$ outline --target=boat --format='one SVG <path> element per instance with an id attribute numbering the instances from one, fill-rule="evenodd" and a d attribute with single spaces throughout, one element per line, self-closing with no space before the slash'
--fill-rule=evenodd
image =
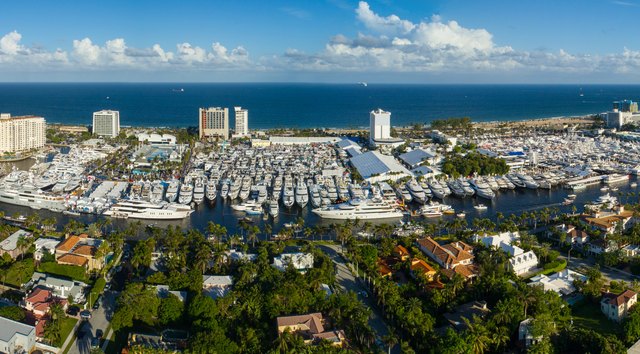
<path id="1" fill-rule="evenodd" d="M 204 199 L 205 195 L 205 181 L 206 177 L 202 176 L 198 176 L 200 177 L 195 178 L 193 193 L 193 200 L 196 204 L 200 204 Z"/>
<path id="2" fill-rule="evenodd" d="M 322 198 L 320 192 L 320 188 L 317 184 L 313 184 L 309 189 L 310 198 L 312 206 L 315 208 L 322 206 Z"/>
<path id="3" fill-rule="evenodd" d="M 345 220 L 354 220 L 397 219 L 402 218 L 404 213 L 389 203 L 380 199 L 371 199 L 361 200 L 353 199 L 348 202 L 326 207 L 313 209 L 312 212 L 324 219 Z"/>
<path id="4" fill-rule="evenodd" d="M 413 199 L 413 198 L 407 189 L 404 185 L 399 185 L 401 186 L 396 187 L 396 192 L 398 197 L 406 203 L 410 203 Z"/>
<path id="5" fill-rule="evenodd" d="M 452 206 L 432 201 L 427 204 L 423 205 L 418 211 L 419 214 L 426 217 L 437 217 L 442 216 L 446 212 L 452 211 Z"/>
<path id="6" fill-rule="evenodd" d="M 455 197 L 463 198 L 467 196 L 466 192 L 458 182 L 457 180 L 452 180 L 447 182 L 447 184 Z"/>
<path id="7" fill-rule="evenodd" d="M 636 182 L 632 182 L 630 185 L 631 188 L 636 188 L 638 186 Z"/>
<path id="8" fill-rule="evenodd" d="M 124 200 L 116 203 L 103 213 L 103 215 L 119 218 L 146 219 L 147 220 L 176 220 L 183 219 L 189 216 L 193 211 L 190 207 L 182 204 L 162 202 L 160 203 L 152 203 L 140 200 Z"/>
<path id="9" fill-rule="evenodd" d="M 570 199 L 574 199 L 578 196 L 575 194 L 570 194 L 566 196 L 568 197 L 566 198 Z"/>
<path id="10" fill-rule="evenodd" d="M 570 205 L 574 203 L 574 199 L 567 198 L 566 197 L 563 201 L 562 205 Z"/>
<path id="11" fill-rule="evenodd" d="M 460 212 L 455 215 L 459 218 L 464 218 L 466 215 L 466 213 L 462 212 Z"/>
<path id="12" fill-rule="evenodd" d="M 486 205 L 482 204 L 478 204 L 474 206 L 474 209 L 482 211 L 485 210 L 489 209 L 488 208 Z"/>
<path id="13" fill-rule="evenodd" d="M 20 186 L 16 186 L 10 187 L 8 186 L 0 189 L 0 202 L 3 203 L 27 207 L 37 210 L 44 209 L 56 212 L 62 212 L 68 209 L 67 208 L 64 196 L 43 192 L 43 191 L 34 187 Z"/>
<path id="14" fill-rule="evenodd" d="M 154 203 L 158 203 L 162 201 L 164 199 L 165 191 L 165 185 L 159 180 L 153 181 L 150 199 L 150 202 Z"/>
<path id="15" fill-rule="evenodd" d="M 309 200 L 309 196 L 308 191 L 306 184 L 303 181 L 299 180 L 297 184 L 295 190 L 295 202 L 301 207 L 299 208 L 304 208 L 307 204 Z"/>
<path id="16" fill-rule="evenodd" d="M 269 203 L 268 213 L 274 218 L 275 218 L 278 216 L 279 212 L 279 206 L 277 201 L 275 200 L 271 200 Z"/>
<path id="17" fill-rule="evenodd" d="M 216 183 L 215 179 L 211 178 L 206 185 L 206 189 L 205 196 L 208 200 L 212 202 L 216 200 L 218 192 L 216 187 L 217 183 Z"/>
<path id="18" fill-rule="evenodd" d="M 535 189 L 539 188 L 539 184 L 529 175 L 517 173 L 516 175 L 524 184 L 526 188 L 531 189 Z"/>
<path id="19" fill-rule="evenodd" d="M 416 180 L 413 179 L 406 183 L 406 187 L 409 192 L 415 201 L 419 203 L 420 204 L 424 204 L 427 202 L 427 198 L 425 193 L 423 189 L 420 185 Z"/>
<path id="20" fill-rule="evenodd" d="M 295 202 L 295 194 L 292 186 L 289 186 L 285 184 L 285 188 L 283 190 L 283 203 L 285 207 L 290 208 L 292 207 Z"/>
<path id="21" fill-rule="evenodd" d="M 237 179 L 236 179 L 231 182 L 228 194 L 228 196 L 230 200 L 234 200 L 238 198 L 239 196 L 241 185 L 241 180 Z"/>
<path id="22" fill-rule="evenodd" d="M 181 204 L 186 205 L 191 203 L 193 199 L 193 187 L 191 183 L 187 183 L 187 181 L 184 182 L 186 183 L 182 183 L 179 194 L 178 201 Z"/>
<path id="23" fill-rule="evenodd" d="M 522 188 L 526 188 L 526 186 L 524 182 L 514 174 L 508 174 L 507 177 L 511 183 L 515 185 L 515 187 Z"/>
<path id="24" fill-rule="evenodd" d="M 469 182 L 471 186 L 475 190 L 475 194 L 479 197 L 481 197 L 487 199 L 493 199 L 495 196 L 495 194 L 487 184 L 478 179 L 474 179 L 469 181 Z"/>
<path id="25" fill-rule="evenodd" d="M 628 182 L 629 180 L 629 175 L 627 174 L 610 174 L 612 175 L 607 175 L 603 178 L 605 183 L 609 185 L 617 183 L 621 183 Z"/>
<path id="26" fill-rule="evenodd" d="M 180 184 L 179 180 L 174 179 L 170 181 L 166 191 L 165 198 L 165 200 L 171 203 L 176 201 L 178 195 L 179 187 L 180 189 Z"/>

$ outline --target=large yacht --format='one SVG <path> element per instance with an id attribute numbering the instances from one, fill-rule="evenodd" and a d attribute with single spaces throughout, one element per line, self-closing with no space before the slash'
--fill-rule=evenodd
<path id="1" fill-rule="evenodd" d="M 206 186 L 206 198 L 210 201 L 215 201 L 216 198 L 218 193 L 216 185 L 217 185 L 216 179 L 214 178 L 210 178 Z"/>
<path id="2" fill-rule="evenodd" d="M 193 199 L 193 186 L 190 181 L 185 181 L 181 186 L 178 200 L 180 204 L 190 204 Z"/>
<path id="3" fill-rule="evenodd" d="M 398 219 L 403 217 L 403 213 L 399 209 L 395 208 L 387 202 L 380 199 L 371 199 L 361 200 L 353 199 L 348 202 L 336 205 L 321 208 L 313 209 L 313 212 L 322 218 L 329 219 L 345 220 L 348 219 L 368 220 L 379 219 Z"/>
<path id="4" fill-rule="evenodd" d="M 166 192 L 165 197 L 168 202 L 175 202 L 177 198 L 179 189 L 180 188 L 180 184 L 179 180 L 173 179 L 175 180 L 171 180 L 169 184 Z"/>
<path id="5" fill-rule="evenodd" d="M 183 219 L 189 216 L 193 211 L 190 207 L 181 204 L 169 203 L 161 203 L 157 204 L 136 200 L 132 200 L 128 201 L 122 201 L 112 205 L 110 209 L 106 210 L 102 215 L 110 216 L 116 218 L 149 219 L 152 220 L 174 220 Z"/>
<path id="6" fill-rule="evenodd" d="M 164 187 L 165 189 L 165 185 L 159 180 L 157 180 L 153 182 L 153 183 L 150 202 L 154 203 L 158 203 L 162 201 L 164 197 L 165 192 Z"/>
<path id="7" fill-rule="evenodd" d="M 519 173 L 515 175 L 525 184 L 526 188 L 532 189 L 536 189 L 539 188 L 539 184 L 536 182 L 534 180 L 530 175 L 522 174 Z"/>
<path id="8" fill-rule="evenodd" d="M 33 209 L 44 209 L 59 212 L 65 211 L 67 209 L 65 205 L 65 197 L 48 194 L 38 189 L 25 188 L 17 186 L 14 188 L 7 186 L 7 187 L 0 189 L 0 202 L 15 205 L 29 207 Z"/>
<path id="9" fill-rule="evenodd" d="M 485 183 L 479 179 L 470 179 L 469 182 L 471 186 L 475 191 L 477 196 L 488 199 L 492 199 L 495 197 L 495 193 L 491 190 L 490 186 Z"/>
<path id="10" fill-rule="evenodd" d="M 308 188 L 304 182 L 304 181 L 300 180 L 297 184 L 295 190 L 295 202 L 302 208 L 304 208 L 307 204 L 309 200 Z"/>
<path id="11" fill-rule="evenodd" d="M 193 200 L 196 204 L 200 204 L 204 199 L 205 195 L 205 181 L 206 177 L 202 176 L 198 176 L 200 177 L 195 178 L 193 194 Z"/>
<path id="12" fill-rule="evenodd" d="M 409 192 L 412 196 L 415 201 L 421 204 L 425 204 L 427 200 L 426 194 L 425 194 L 424 190 L 417 181 L 413 179 L 406 183 L 406 187 Z"/>

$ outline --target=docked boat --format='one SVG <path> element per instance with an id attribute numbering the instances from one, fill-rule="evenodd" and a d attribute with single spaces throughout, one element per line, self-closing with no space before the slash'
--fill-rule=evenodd
<path id="1" fill-rule="evenodd" d="M 193 211 L 190 207 L 181 204 L 161 202 L 163 203 L 151 203 L 139 200 L 130 200 L 126 201 L 121 201 L 113 205 L 103 213 L 103 215 L 118 218 L 143 219 L 150 220 L 176 220 L 183 219 L 189 216 Z"/>
<path id="2" fill-rule="evenodd" d="M 526 188 L 526 186 L 524 182 L 514 174 L 508 174 L 507 177 L 511 183 L 515 185 L 515 187 L 522 188 Z"/>
<path id="3" fill-rule="evenodd" d="M 469 182 L 472 187 L 475 191 L 475 194 L 479 197 L 481 197 L 487 199 L 493 199 L 495 196 L 495 194 L 488 185 L 484 183 L 478 179 L 473 179 L 469 181 Z"/>
<path id="4" fill-rule="evenodd" d="M 285 207 L 290 208 L 292 207 L 295 202 L 295 194 L 292 186 L 289 186 L 285 184 L 285 186 L 283 190 L 283 203 Z"/>
<path id="5" fill-rule="evenodd" d="M 361 220 L 388 219 L 398 219 L 403 217 L 403 213 L 398 209 L 381 199 L 375 199 L 359 200 L 353 199 L 348 202 L 322 208 L 313 209 L 312 212 L 324 219 L 345 220 L 349 219 L 354 220 L 356 219 Z"/>
<path id="6" fill-rule="evenodd" d="M 452 206 L 432 201 L 429 203 L 424 205 L 418 210 L 418 214 L 419 214 L 425 217 L 439 217 L 443 215 L 447 211 L 452 211 Z"/>
<path id="7" fill-rule="evenodd" d="M 486 205 L 482 204 L 478 204 L 474 206 L 474 209 L 481 211 L 486 210 L 489 208 Z"/>
<path id="8" fill-rule="evenodd" d="M 317 208 L 321 206 L 322 204 L 322 200 L 320 192 L 320 188 L 317 184 L 313 184 L 309 189 L 310 199 L 312 206 L 312 207 Z"/>
<path id="9" fill-rule="evenodd" d="M 50 210 L 56 212 L 61 212 L 67 210 L 65 202 L 65 197 L 44 192 L 41 190 L 34 187 L 30 188 L 17 186 L 9 187 L 8 186 L 0 189 L 0 202 L 3 203 L 27 207 L 37 210 L 42 209 Z"/>
<path id="10" fill-rule="evenodd" d="M 401 186 L 396 187 L 397 196 L 406 203 L 410 203 L 413 199 L 411 195 L 407 189 L 404 185 L 399 185 Z"/>
<path id="11" fill-rule="evenodd" d="M 304 208 L 307 204 L 309 200 L 309 198 L 308 189 L 306 185 L 303 181 L 299 181 L 296 186 L 295 191 L 295 202 L 302 208 Z"/>
<path id="12" fill-rule="evenodd" d="M 204 199 L 205 195 L 205 179 L 207 179 L 203 176 L 201 176 L 196 178 L 195 179 L 193 193 L 193 200 L 196 204 L 200 204 Z"/>
<path id="13" fill-rule="evenodd" d="M 535 189 L 539 188 L 539 184 L 529 175 L 523 174 L 516 174 L 516 175 L 524 184 L 526 188 L 531 189 Z"/>
<path id="14" fill-rule="evenodd" d="M 181 185 L 179 194 L 178 201 L 181 204 L 186 205 L 191 203 L 193 199 L 193 186 L 190 182 L 184 181 L 186 182 Z"/>
<path id="15" fill-rule="evenodd" d="M 604 177 L 604 182 L 608 185 L 619 183 L 624 183 L 629 181 L 629 175 L 627 174 L 612 174 Z"/>
<path id="16" fill-rule="evenodd" d="M 455 197 L 463 198 L 467 196 L 467 195 L 464 189 L 460 185 L 457 180 L 451 180 L 447 182 L 447 184 Z"/>
<path id="17" fill-rule="evenodd" d="M 241 185 L 241 180 L 237 179 L 234 179 L 231 183 L 229 189 L 228 196 L 230 200 L 234 200 L 238 198 L 239 196 Z"/>
<path id="18" fill-rule="evenodd" d="M 406 183 L 406 187 L 409 192 L 415 201 L 421 204 L 425 204 L 427 202 L 427 198 L 424 192 L 424 191 L 420 185 L 416 180 L 413 179 Z"/>
<path id="19" fill-rule="evenodd" d="M 175 179 L 170 181 L 166 191 L 165 198 L 168 202 L 172 203 L 176 201 L 178 194 L 178 193 L 180 186 L 180 181 Z"/>
<path id="20" fill-rule="evenodd" d="M 165 191 L 165 185 L 159 180 L 153 181 L 151 193 L 150 202 L 155 203 L 159 203 L 164 199 Z"/>
<path id="21" fill-rule="evenodd" d="M 275 218 L 278 216 L 279 212 L 279 206 L 277 201 L 275 200 L 271 200 L 269 203 L 268 213 L 274 218 Z"/>
<path id="22" fill-rule="evenodd" d="M 212 202 L 216 200 L 218 192 L 217 187 L 216 188 L 217 183 L 215 179 L 212 178 L 211 177 L 206 185 L 206 191 L 205 195 L 208 200 Z"/>

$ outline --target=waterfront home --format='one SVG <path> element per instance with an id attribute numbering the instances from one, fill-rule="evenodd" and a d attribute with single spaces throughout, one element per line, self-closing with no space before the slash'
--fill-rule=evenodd
<path id="1" fill-rule="evenodd" d="M 601 310 L 605 316 L 611 320 L 618 322 L 622 321 L 629 311 L 637 302 L 637 293 L 631 290 L 626 290 L 618 295 L 608 292 L 604 294 L 600 302 L 601 306 Z"/>
<path id="2" fill-rule="evenodd" d="M 36 331 L 35 327 L 11 320 L 4 317 L 0 317 L 0 353 L 31 353 L 36 343 Z"/>
<path id="3" fill-rule="evenodd" d="M 584 281 L 588 280 L 586 276 L 569 269 L 565 269 L 553 274 L 546 275 L 542 274 L 532 277 L 529 284 L 531 286 L 541 286 L 546 291 L 553 291 L 562 296 L 567 296 L 573 294 L 576 290 L 574 283 L 577 280 Z"/>
<path id="4" fill-rule="evenodd" d="M 506 251 L 510 255 L 508 267 L 512 271 L 519 276 L 529 273 L 537 269 L 538 265 L 538 259 L 535 253 L 531 250 L 526 252 L 518 246 L 512 245 L 506 245 L 504 243 L 502 249 Z"/>
<path id="5" fill-rule="evenodd" d="M 88 238 L 85 233 L 79 236 L 71 235 L 57 245 L 56 248 L 56 260 L 58 264 L 62 264 L 78 266 L 82 267 L 89 271 L 99 270 L 103 268 L 104 264 L 104 257 L 96 257 L 97 251 L 103 241 L 99 239 Z"/>
<path id="6" fill-rule="evenodd" d="M 203 294 L 210 297 L 214 299 L 225 296 L 231 289 L 232 283 L 233 285 L 233 280 L 231 276 L 215 275 L 203 275 Z"/>
<path id="7" fill-rule="evenodd" d="M 34 260 L 41 261 L 45 253 L 47 253 L 51 255 L 55 255 L 57 245 L 60 243 L 60 239 L 48 238 L 39 238 L 34 241 L 34 248 L 35 246 L 34 255 Z"/>
<path id="8" fill-rule="evenodd" d="M 623 247 L 622 248 L 622 252 L 628 257 L 636 257 L 640 255 L 640 245 L 627 245 Z"/>
<path id="9" fill-rule="evenodd" d="M 157 297 L 161 299 L 166 298 L 172 295 L 176 296 L 180 301 L 184 303 L 186 300 L 187 296 L 187 292 L 185 291 L 173 291 L 169 290 L 169 286 L 165 285 L 157 285 L 156 287 L 155 285 L 156 293 Z"/>
<path id="10" fill-rule="evenodd" d="M 331 330 L 327 331 L 325 327 L 327 324 L 322 314 L 320 313 L 312 313 L 308 314 L 291 316 L 282 316 L 276 318 L 278 335 L 282 335 L 286 330 L 301 336 L 306 344 L 317 342 L 324 340 L 331 342 L 334 346 L 342 346 L 347 338 L 343 330 Z"/>
<path id="11" fill-rule="evenodd" d="M 225 252 L 226 258 L 228 261 L 235 262 L 243 261 L 252 262 L 257 259 L 257 254 L 245 253 L 240 251 L 234 250 L 229 250 Z"/>
<path id="12" fill-rule="evenodd" d="M 70 296 L 74 303 L 81 303 L 85 301 L 84 294 L 85 290 L 88 286 L 84 283 L 76 281 L 60 278 L 42 273 L 35 271 L 31 279 L 25 286 L 27 289 L 39 287 L 43 287 L 52 290 L 52 295 L 60 299 L 68 299 Z"/>
<path id="13" fill-rule="evenodd" d="M 409 251 L 404 247 L 401 245 L 396 245 L 393 251 L 393 255 L 401 261 L 405 261 L 409 259 L 410 255 Z"/>
<path id="14" fill-rule="evenodd" d="M 500 248 L 501 244 L 506 244 L 511 245 L 515 241 L 519 240 L 520 238 L 519 232 L 504 232 L 494 235 L 481 235 L 477 234 L 473 236 L 474 242 L 482 243 L 485 247 L 490 248 L 496 249 Z"/>
<path id="15" fill-rule="evenodd" d="M 284 253 L 279 255 L 274 258 L 273 266 L 281 271 L 285 271 L 288 266 L 290 265 L 295 269 L 303 273 L 307 270 L 313 268 L 314 258 L 313 254 L 309 253 L 299 253 Z"/>
<path id="16" fill-rule="evenodd" d="M 417 279 L 421 277 L 428 281 L 432 281 L 435 277 L 436 271 L 433 267 L 423 260 L 414 257 L 411 261 L 410 271 L 412 276 Z"/>
<path id="17" fill-rule="evenodd" d="M 393 273 L 393 271 L 389 266 L 385 260 L 381 259 L 377 260 L 378 274 L 383 278 L 388 277 L 392 277 Z"/>
<path id="18" fill-rule="evenodd" d="M 587 226 L 594 230 L 599 230 L 607 234 L 615 233 L 617 227 L 621 227 L 623 231 L 628 229 L 635 221 L 631 221 L 633 217 L 633 212 L 626 210 L 621 206 L 619 211 L 612 213 L 597 213 L 590 215 L 583 215 L 580 220 Z"/>
<path id="19" fill-rule="evenodd" d="M 56 298 L 51 290 L 43 287 L 36 287 L 28 294 L 25 297 L 22 304 L 25 310 L 33 313 L 37 319 L 46 316 L 50 308 L 53 304 L 58 303 L 66 310 L 68 303 L 67 299 Z"/>
<path id="20" fill-rule="evenodd" d="M 19 240 L 21 237 L 28 238 L 32 238 L 32 233 L 22 230 L 18 230 L 12 234 L 0 243 L 0 256 L 7 254 L 13 259 L 15 259 L 21 255 L 27 249 L 19 248 L 18 245 Z"/>
<path id="21" fill-rule="evenodd" d="M 599 238 L 597 239 L 593 239 L 587 243 L 588 250 L 591 254 L 598 255 L 604 253 L 615 252 L 618 248 L 617 243 L 611 240 L 604 238 Z"/>
<path id="22" fill-rule="evenodd" d="M 420 239 L 416 240 L 419 249 L 435 262 L 440 265 L 442 274 L 450 278 L 457 274 L 463 276 L 466 280 L 475 276 L 475 269 L 473 266 L 473 247 L 461 241 L 457 241 L 444 245 L 440 245 L 430 237 Z"/>
<path id="23" fill-rule="evenodd" d="M 587 232 L 577 229 L 575 225 L 561 224 L 556 226 L 553 230 L 557 235 L 558 241 L 575 246 L 582 247 L 589 241 L 589 236 Z M 554 236 L 554 232 L 549 232 L 549 237 Z"/>

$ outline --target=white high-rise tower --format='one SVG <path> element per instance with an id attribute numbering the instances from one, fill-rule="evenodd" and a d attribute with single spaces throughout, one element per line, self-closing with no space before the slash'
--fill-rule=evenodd
<path id="1" fill-rule="evenodd" d="M 100 111 L 93 113 L 93 134 L 100 136 L 116 137 L 119 135 L 120 127 L 119 115 L 119 111 L 105 110 Z"/>
<path id="2" fill-rule="evenodd" d="M 391 113 L 381 109 L 377 109 L 370 112 L 370 145 L 375 146 L 376 144 L 376 140 L 380 141 L 385 140 L 391 139 L 391 128 L 390 119 Z"/>
<path id="3" fill-rule="evenodd" d="M 235 135 L 247 136 L 249 134 L 248 123 L 248 110 L 239 106 L 234 107 L 235 115 Z"/>

